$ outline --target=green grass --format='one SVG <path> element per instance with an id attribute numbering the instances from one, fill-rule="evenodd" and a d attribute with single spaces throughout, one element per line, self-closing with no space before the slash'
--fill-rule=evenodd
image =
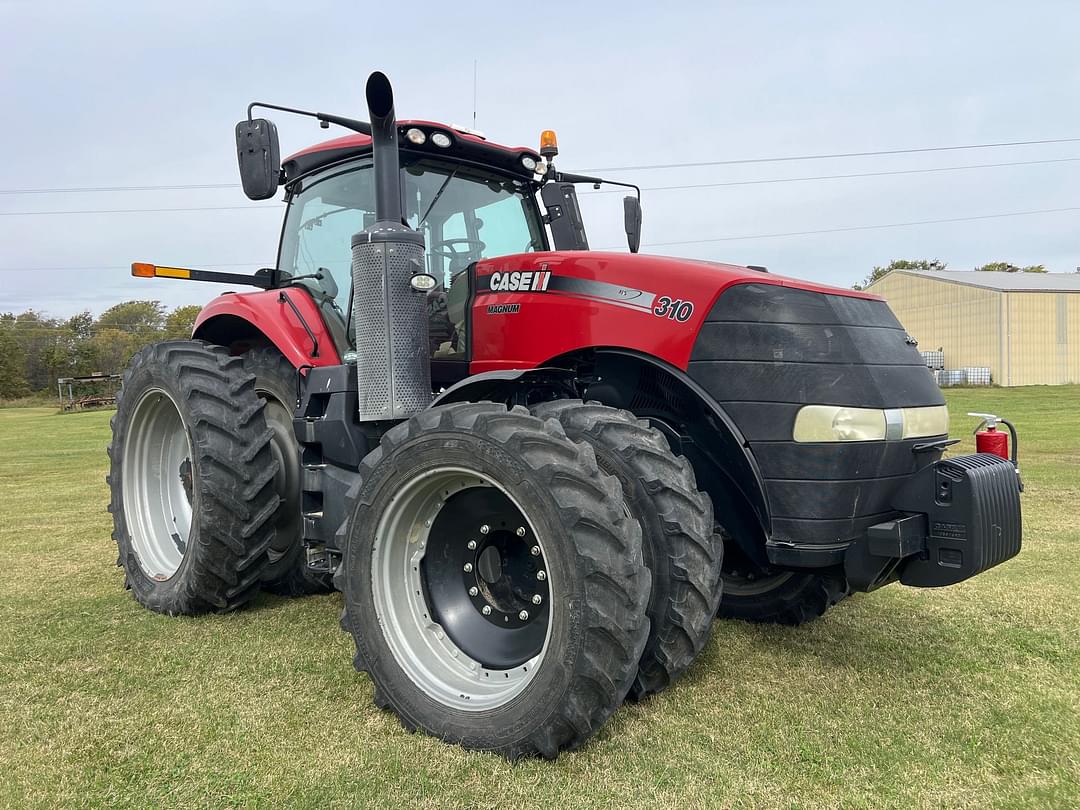
<path id="1" fill-rule="evenodd" d="M 797 630 L 719 621 L 702 659 L 672 689 L 640 705 L 626 705 L 585 749 L 549 762 L 529 761 L 516 765 L 403 732 L 394 717 L 373 708 L 370 680 L 352 670 L 350 641 L 337 628 L 338 594 L 292 601 L 266 596 L 236 615 L 173 620 L 141 609 L 124 590 L 104 506 L 109 413 L 56 414 L 46 409 L 0 410 L 0 726 L 0 805 L 257 806 L 603 807 L 1080 806 L 1080 483 L 1080 387 L 949 390 L 954 432 L 971 447 L 969 410 L 997 411 L 1018 422 L 1027 491 L 1024 496 L 1025 548 L 1019 557 L 967 583 L 934 592 L 894 587 L 851 598 L 818 622 Z"/>

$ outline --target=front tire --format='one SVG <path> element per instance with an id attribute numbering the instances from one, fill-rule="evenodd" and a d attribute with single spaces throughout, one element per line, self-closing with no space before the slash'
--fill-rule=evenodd
<path id="1" fill-rule="evenodd" d="M 723 546 L 721 536 L 715 532 L 711 498 L 698 489 L 693 469 L 686 459 L 671 452 L 665 436 L 629 412 L 582 400 L 556 400 L 531 407 L 535 416 L 558 420 L 572 440 L 588 442 L 595 450 L 600 468 L 619 479 L 631 515 L 642 525 L 644 560 L 652 575 L 652 590 L 648 610 L 652 628 L 629 696 L 638 700 L 664 689 L 688 668 L 707 643 L 722 592 L 721 569 Z"/>
<path id="2" fill-rule="evenodd" d="M 254 379 L 225 348 L 194 340 L 177 340 L 153 344 L 136 353 L 125 373 L 112 425 L 110 484 L 114 532 L 127 585 L 140 605 L 170 615 L 233 610 L 256 596 L 274 534 L 271 518 L 279 503 L 272 484 L 277 467 L 270 450 L 271 437 L 263 415 L 264 402 L 255 394 Z"/>
<path id="3" fill-rule="evenodd" d="M 640 527 L 627 515 L 617 481 L 600 473 L 591 448 L 570 441 L 556 422 L 539 420 L 521 408 L 465 403 L 433 408 L 390 430 L 360 465 L 361 480 L 349 493 L 351 516 L 338 534 L 346 555 L 335 580 L 344 593 L 346 622 L 357 646 L 356 667 L 372 676 L 376 705 L 396 712 L 405 726 L 469 748 L 495 751 L 511 759 L 534 754 L 550 758 L 589 739 L 621 703 L 631 686 L 648 633 L 649 574 L 642 561 Z"/>

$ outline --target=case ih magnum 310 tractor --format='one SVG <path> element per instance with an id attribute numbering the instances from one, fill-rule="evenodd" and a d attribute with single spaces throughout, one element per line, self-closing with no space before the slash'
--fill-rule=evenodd
<path id="1" fill-rule="evenodd" d="M 265 200 L 285 188 L 286 211 L 277 266 L 249 277 L 136 263 L 133 274 L 253 285 L 258 291 L 218 296 L 201 311 L 191 340 L 161 342 L 137 353 L 125 375 L 110 446 L 112 511 L 126 583 L 141 605 L 170 615 L 232 610 L 265 588 L 292 596 L 336 587 L 344 596 L 342 626 L 356 640 L 356 667 L 372 677 L 376 705 L 397 712 L 404 725 L 471 748 L 549 757 L 587 741 L 628 695 L 636 700 L 667 687 L 702 651 L 715 616 L 799 625 L 850 594 L 895 582 L 926 588 L 960 582 L 1017 554 L 1021 540 L 1018 475 L 1014 462 L 988 454 L 944 458 L 948 421 L 944 399 L 909 337 L 881 298 L 785 278 L 753 268 L 636 254 L 640 230 L 639 200 L 624 200 L 630 254 L 589 251 L 574 185 L 612 182 L 556 171 L 554 133 L 544 132 L 540 151 L 499 146 L 470 131 L 425 121 L 395 121 L 391 84 L 377 72 L 366 84 L 370 122 L 283 108 L 354 132 L 280 160 L 275 126 L 250 115 L 236 127 L 240 170 L 246 195 Z"/>

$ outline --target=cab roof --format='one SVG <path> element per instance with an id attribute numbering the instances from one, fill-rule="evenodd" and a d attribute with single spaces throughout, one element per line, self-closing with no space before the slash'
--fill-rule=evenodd
<path id="1" fill-rule="evenodd" d="M 522 158 L 528 156 L 539 165 L 541 158 L 535 150 L 525 147 L 509 147 L 491 142 L 479 135 L 440 123 L 421 120 L 398 120 L 397 125 L 399 147 L 402 153 L 417 156 L 440 156 L 497 169 L 526 180 L 534 180 L 534 172 L 522 165 Z M 288 183 L 321 167 L 347 158 L 371 154 L 373 141 L 369 135 L 354 133 L 310 146 L 286 158 L 282 164 Z M 423 144 L 417 145 L 405 139 L 405 131 L 416 128 L 424 132 L 426 139 Z M 450 137 L 449 147 L 440 147 L 433 144 L 431 137 L 437 131 Z"/>

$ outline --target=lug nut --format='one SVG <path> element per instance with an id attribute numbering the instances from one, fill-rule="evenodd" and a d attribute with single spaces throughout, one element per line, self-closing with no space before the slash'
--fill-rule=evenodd
<path id="1" fill-rule="evenodd" d="M 477 542 L 474 540 L 469 540 L 467 544 L 467 548 L 470 550 L 475 550 L 477 546 Z"/>
<path id="2" fill-rule="evenodd" d="M 482 609 L 482 613 L 486 616 L 491 614 L 492 610 L 491 606 L 489 605 L 485 605 Z"/>
<path id="3" fill-rule="evenodd" d="M 539 545 L 535 545 L 530 549 L 532 556 L 539 556 L 541 552 Z"/>
<path id="4" fill-rule="evenodd" d="M 517 536 L 520 537 L 524 537 L 526 533 L 526 529 L 523 527 L 518 527 L 516 531 Z"/>
<path id="5" fill-rule="evenodd" d="M 463 567 L 464 571 L 468 573 L 473 571 L 473 564 L 469 562 L 466 562 Z"/>
<path id="6" fill-rule="evenodd" d="M 527 610 L 521 610 L 518 615 L 519 620 L 524 621 L 528 620 L 529 615 Z"/>
<path id="7" fill-rule="evenodd" d="M 546 581 L 546 572 L 543 570 L 539 570 L 536 575 L 537 580 L 542 581 Z"/>
<path id="8" fill-rule="evenodd" d="M 540 594 L 536 594 L 532 597 L 532 601 L 534 605 L 540 605 L 542 601 L 542 597 Z"/>
<path id="9" fill-rule="evenodd" d="M 475 586 L 469 588 L 468 592 L 471 597 L 476 597 L 478 594 L 478 588 Z"/>
<path id="10" fill-rule="evenodd" d="M 490 532 L 490 528 L 488 524 L 482 524 L 479 530 L 481 534 L 486 535 Z"/>

